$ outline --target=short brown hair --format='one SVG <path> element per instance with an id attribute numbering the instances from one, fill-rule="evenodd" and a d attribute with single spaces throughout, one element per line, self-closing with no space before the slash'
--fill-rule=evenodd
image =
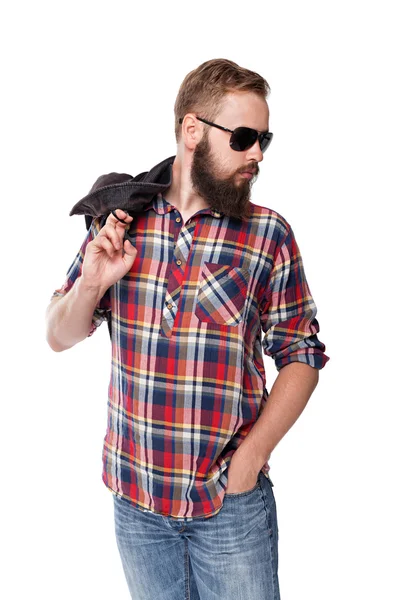
<path id="1" fill-rule="evenodd" d="M 265 99 L 270 94 L 270 87 L 266 80 L 256 72 L 246 69 L 227 59 L 213 59 L 203 63 L 186 75 L 181 85 L 174 105 L 175 121 L 175 139 L 179 143 L 181 127 L 178 120 L 190 112 L 198 113 L 204 118 L 211 121 L 216 117 L 220 110 L 225 94 L 236 91 L 250 91 L 259 95 Z"/>

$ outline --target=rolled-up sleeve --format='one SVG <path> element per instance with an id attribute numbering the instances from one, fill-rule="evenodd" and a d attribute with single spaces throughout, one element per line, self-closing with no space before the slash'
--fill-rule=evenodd
<path id="1" fill-rule="evenodd" d="M 83 242 L 75 258 L 67 271 L 65 281 L 61 288 L 54 290 L 51 299 L 55 296 L 64 296 L 72 287 L 77 278 L 81 276 L 82 272 L 82 266 L 86 248 L 89 242 L 93 240 L 100 230 L 101 226 L 100 217 L 98 217 L 93 219 L 91 225 Z M 90 337 L 101 324 L 104 321 L 108 319 L 107 313 L 111 310 L 110 293 L 110 289 L 108 289 L 100 300 L 96 306 L 93 314 L 91 327 L 87 337 Z"/>
<path id="2" fill-rule="evenodd" d="M 278 371 L 287 364 L 298 361 L 319 369 L 324 367 L 329 358 L 325 353 L 325 345 L 318 339 L 317 334 L 320 329 L 316 318 L 317 308 L 311 294 L 305 275 L 302 258 L 292 230 L 290 226 L 274 257 L 273 265 L 266 288 L 260 316 L 262 329 L 264 333 L 262 344 L 264 354 L 273 358 Z"/>

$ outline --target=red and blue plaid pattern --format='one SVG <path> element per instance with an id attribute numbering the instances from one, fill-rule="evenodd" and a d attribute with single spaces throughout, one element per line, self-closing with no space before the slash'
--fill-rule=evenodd
<path id="1" fill-rule="evenodd" d="M 176 209 L 159 194 L 134 219 L 129 236 L 137 251 L 135 261 L 127 274 L 107 290 L 95 310 L 89 337 L 110 313 L 112 321 L 112 365 L 108 394 L 107 428 L 103 448 L 103 482 L 114 493 L 122 496 L 140 509 L 174 517 L 210 517 L 220 511 L 227 483 L 227 470 L 231 457 L 253 426 L 268 399 L 263 354 L 273 357 L 278 370 L 291 362 L 300 361 L 320 370 L 330 358 L 324 354 L 325 346 L 318 338 L 319 325 L 316 319 L 316 307 L 305 278 L 301 256 L 291 227 L 283 217 L 273 210 L 252 204 L 252 215 L 242 220 L 230 218 L 209 208 L 202 209 L 185 223 Z M 80 275 L 86 246 L 98 233 L 105 220 L 95 218 L 75 259 L 68 270 L 65 284 L 52 295 L 66 294 Z M 267 461 L 261 468 L 266 475 L 270 468 Z"/>

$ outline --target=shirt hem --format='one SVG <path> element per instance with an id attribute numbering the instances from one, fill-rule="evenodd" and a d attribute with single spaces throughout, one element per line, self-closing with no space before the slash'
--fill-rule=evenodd
<path id="1" fill-rule="evenodd" d="M 126 501 L 131 504 L 136 508 L 144 512 L 151 512 L 158 515 L 168 517 L 175 519 L 184 519 L 188 520 L 199 519 L 206 519 L 216 515 L 221 510 L 223 505 L 223 500 L 219 507 L 215 510 L 210 513 L 200 515 L 192 516 L 188 516 L 184 517 L 158 511 L 152 509 L 148 506 L 144 506 L 132 500 L 131 498 L 117 492 L 111 487 L 103 480 L 103 482 L 106 487 L 113 495 L 118 497 Z M 268 471 L 263 469 L 266 467 L 259 470 L 262 471 L 266 477 L 270 479 Z"/>

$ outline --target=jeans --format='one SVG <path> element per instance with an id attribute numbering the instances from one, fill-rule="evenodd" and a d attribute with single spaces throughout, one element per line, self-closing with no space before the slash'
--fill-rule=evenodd
<path id="1" fill-rule="evenodd" d="M 139 510 L 125 499 L 113 494 L 116 539 L 131 597 L 136 600 L 233 600 L 280 600 L 278 576 L 278 528 L 275 498 L 270 480 L 260 470 L 256 486 L 242 493 L 225 494 L 222 507 L 216 515 L 206 518 L 176 518 Z"/>

